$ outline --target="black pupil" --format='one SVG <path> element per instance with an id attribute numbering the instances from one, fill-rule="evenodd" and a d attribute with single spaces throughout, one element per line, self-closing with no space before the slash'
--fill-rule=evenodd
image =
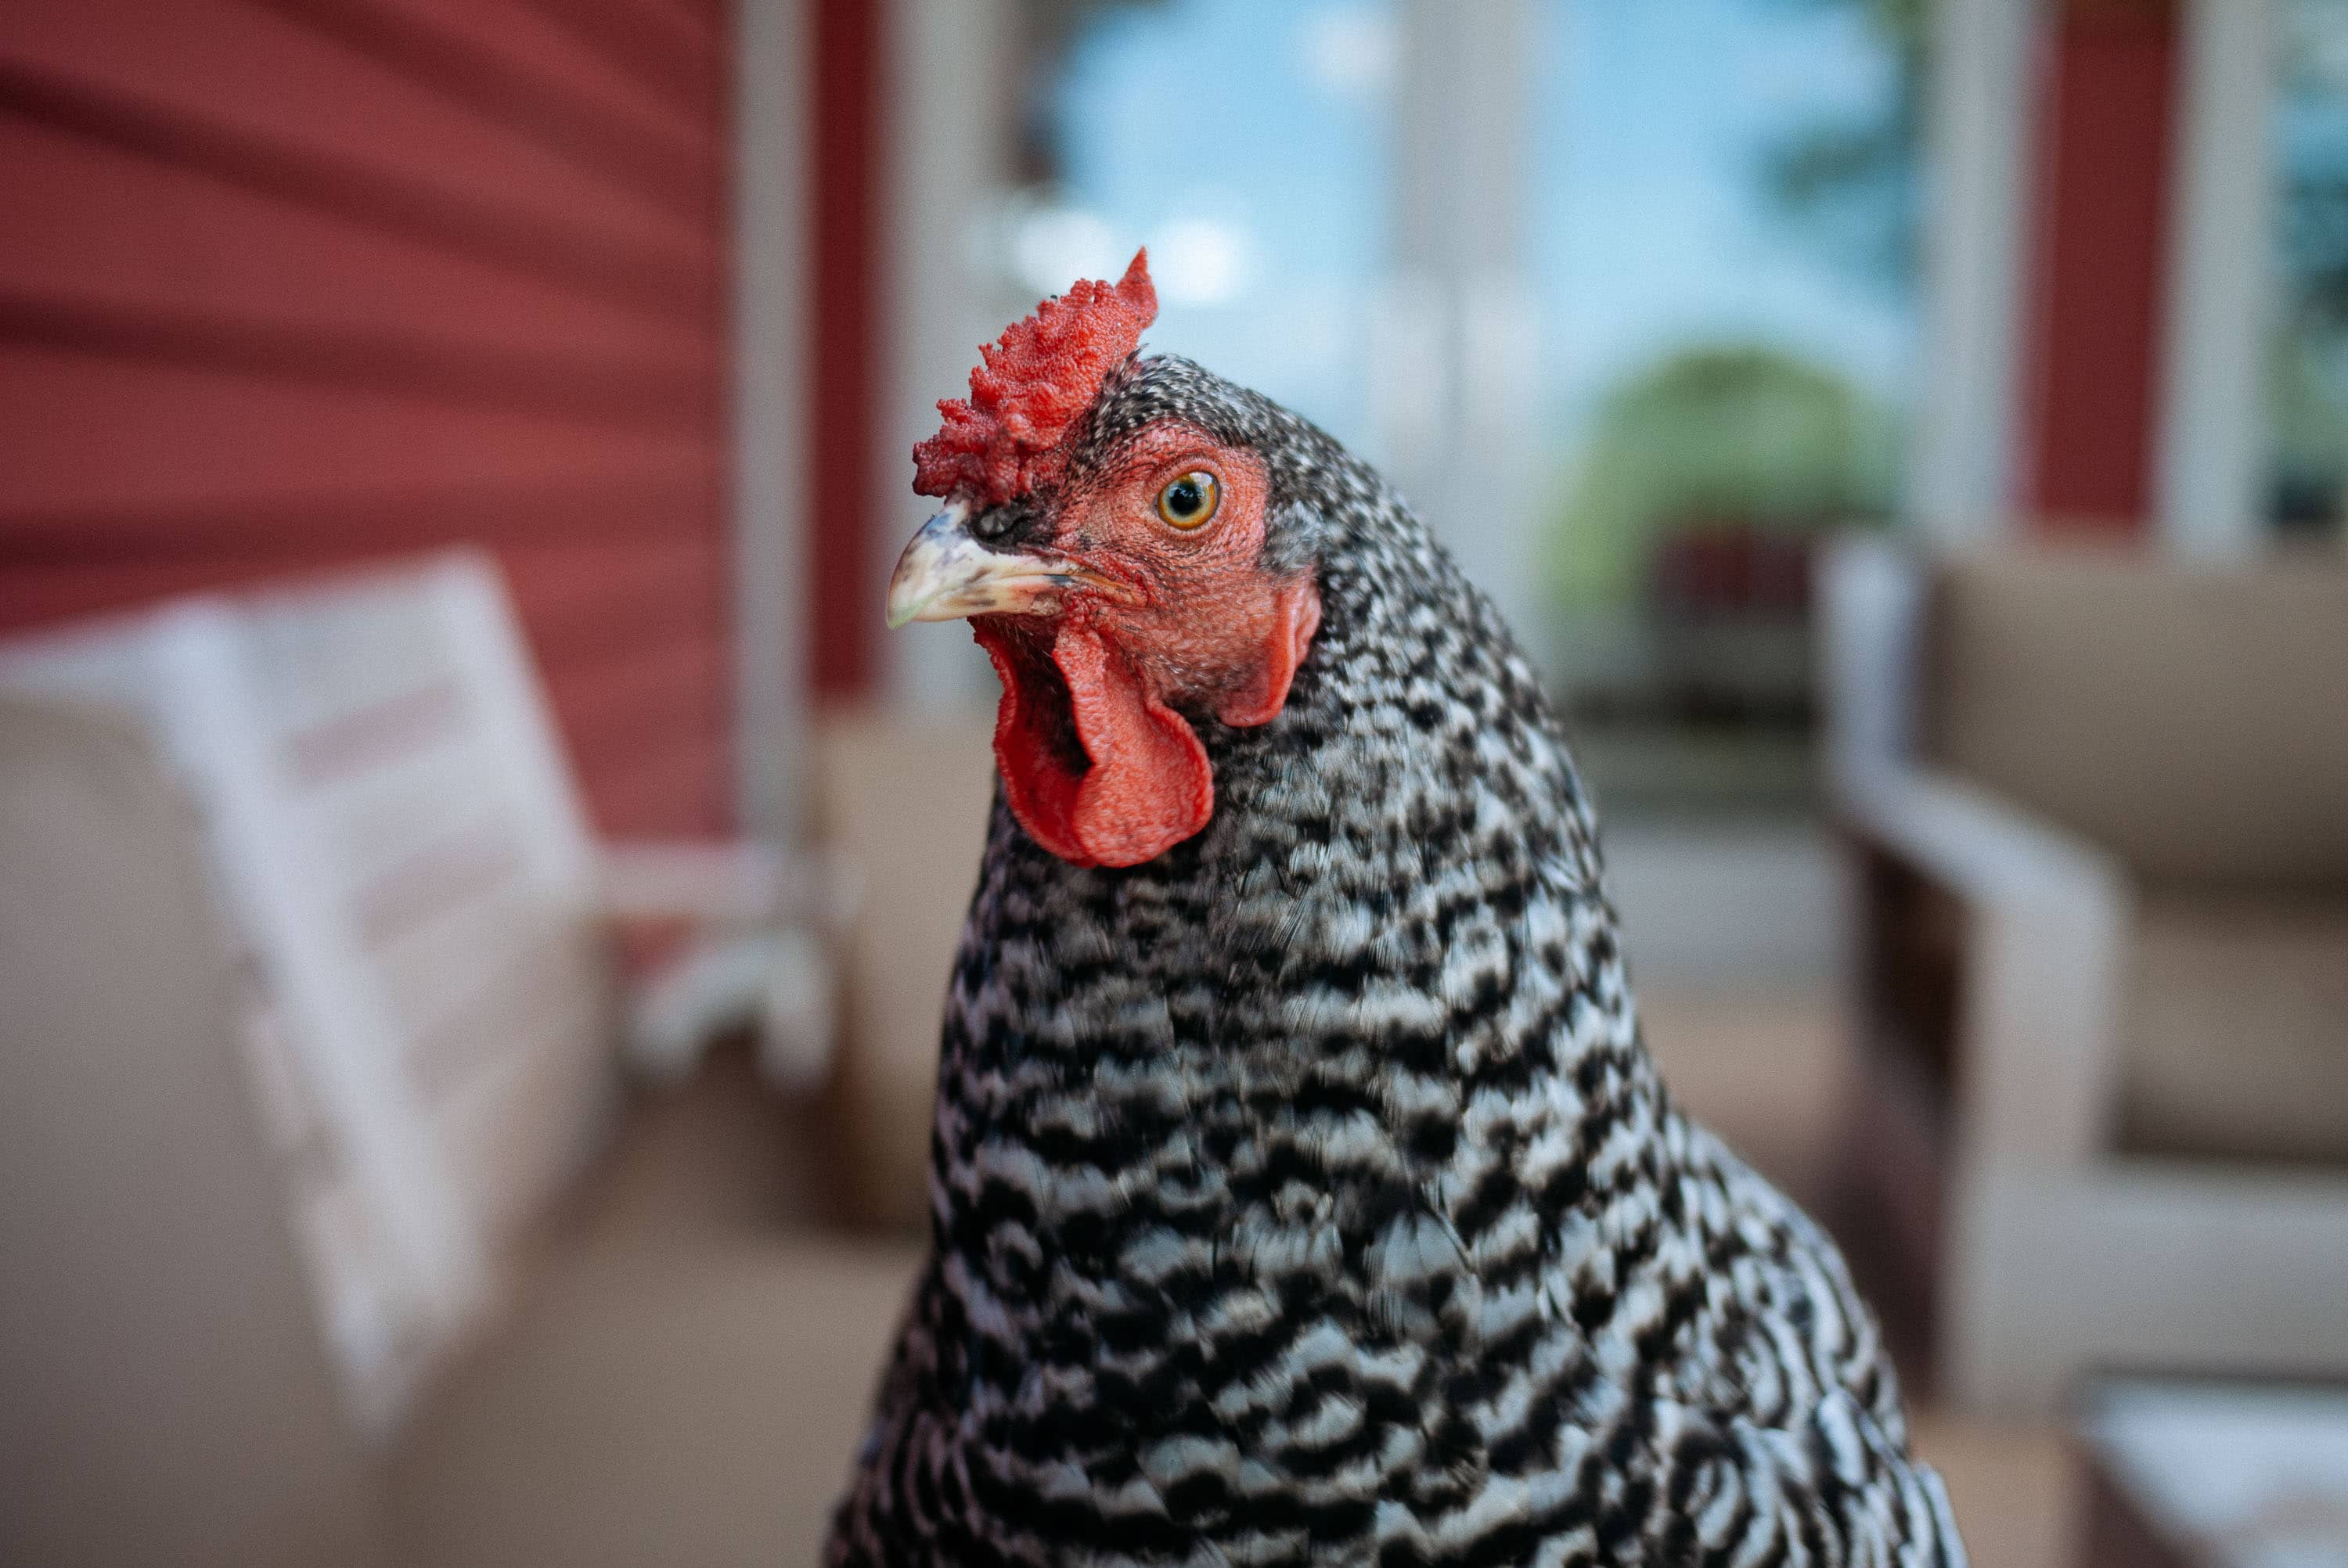
<path id="1" fill-rule="evenodd" d="M 1168 508 L 1178 517 L 1188 518 L 1199 512 L 1206 503 L 1200 485 L 1195 479 L 1185 477 L 1176 481 L 1169 488 L 1168 494 Z"/>

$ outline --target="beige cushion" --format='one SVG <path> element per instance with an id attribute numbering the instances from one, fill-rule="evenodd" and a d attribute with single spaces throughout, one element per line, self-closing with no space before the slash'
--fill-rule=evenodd
<path id="1" fill-rule="evenodd" d="M 212 915 L 187 807 L 135 729 L 111 719 L 0 696 L 0 1563 L 50 1564 L 353 1564 L 384 1561 L 386 1539 L 373 1473 L 345 1425 L 292 1236 L 283 1187 L 265 1153 L 238 1046 L 226 942 Z"/>
<path id="2" fill-rule="evenodd" d="M 2122 1146 L 2132 1153 L 2348 1163 L 2348 898 L 2321 902 L 2155 893 L 2141 907 L 2120 1093 Z"/>
<path id="3" fill-rule="evenodd" d="M 860 876 L 862 900 L 842 957 L 842 1038 L 832 1096 L 841 1199 L 850 1216 L 865 1224 L 915 1227 L 927 1224 L 928 1151 L 943 998 L 983 853 L 994 781 L 990 711 L 941 718 L 837 714 L 820 730 L 817 750 L 817 827 L 823 839 L 847 856 Z"/>
<path id="4" fill-rule="evenodd" d="M 2017 550 L 1947 563 L 1935 580 L 1925 747 L 1935 762 L 2112 849 L 2141 876 L 2179 882 L 2348 888 L 2348 574 L 2333 564 L 2279 566 L 2252 570 L 2185 571 L 2139 556 Z"/>

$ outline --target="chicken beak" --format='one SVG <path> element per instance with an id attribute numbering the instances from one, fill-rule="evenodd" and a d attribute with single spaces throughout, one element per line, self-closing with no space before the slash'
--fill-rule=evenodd
<path id="1" fill-rule="evenodd" d="M 894 570 L 887 599 L 887 624 L 893 630 L 913 620 L 943 620 L 983 614 L 1049 614 L 1060 610 L 1069 593 L 1084 587 L 1107 588 L 1107 580 L 1058 554 L 996 550 L 973 538 L 967 530 L 969 510 L 958 501 L 931 518 L 908 544 Z"/>

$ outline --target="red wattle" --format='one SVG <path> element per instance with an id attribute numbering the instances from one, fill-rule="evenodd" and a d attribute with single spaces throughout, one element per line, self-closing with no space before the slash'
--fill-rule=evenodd
<path id="1" fill-rule="evenodd" d="M 1065 624 L 1054 648 L 1054 661 L 1067 680 L 1078 738 L 1093 764 L 1079 784 L 1073 815 L 1076 837 L 1097 865 L 1125 867 L 1148 861 L 1203 829 L 1213 814 L 1213 780 L 1208 755 L 1189 723 L 1157 698 L 1116 646 L 1088 628 Z"/>
<path id="2" fill-rule="evenodd" d="M 1005 630 L 991 618 L 977 618 L 972 622 L 974 639 L 989 656 L 1002 686 L 993 743 L 1008 806 L 1030 836 L 1054 856 L 1078 865 L 1095 865 L 1075 835 L 1072 821 L 1084 758 L 1064 754 L 1076 743 L 1065 709 L 1067 700 L 1049 661 L 1046 645 L 1030 637 Z"/>
<path id="3" fill-rule="evenodd" d="M 987 617 L 973 620 L 973 633 L 994 663 L 1004 688 L 995 731 L 995 753 L 1011 810 L 1031 836 L 1048 852 L 1076 866 L 1128 866 L 1148 861 L 1202 829 L 1212 815 L 1214 782 L 1205 749 L 1188 723 L 1157 697 L 1123 653 L 1092 628 L 1065 621 L 1039 637 Z"/>

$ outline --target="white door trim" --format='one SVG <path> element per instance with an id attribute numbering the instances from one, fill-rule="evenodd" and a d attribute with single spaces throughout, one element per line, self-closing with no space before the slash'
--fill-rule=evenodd
<path id="1" fill-rule="evenodd" d="M 809 270 L 806 232 L 808 67 L 806 0 L 736 0 L 734 115 L 731 609 L 734 616 L 735 785 L 739 828 L 753 836 L 788 841 L 798 835 L 808 664 L 808 512 L 802 498 L 807 369 L 805 304 Z"/>
<path id="2" fill-rule="evenodd" d="M 2041 0 L 1944 0 L 1932 8 L 1925 108 L 1921 388 L 1910 441 L 1908 511 L 1920 535 L 1936 545 L 1957 546 L 1999 538 L 2011 526 L 2021 419 L 2021 345 L 2026 294 L 2035 69 Z"/>
<path id="3" fill-rule="evenodd" d="M 2272 125 L 2278 58 L 2273 0 L 2190 0 L 2183 15 L 2180 104 L 2177 124 L 2156 477 L 2156 527 L 2165 549 L 2183 558 L 2213 560 L 2237 559 L 2255 553 L 2262 541 L 2267 442 L 2263 374 L 2271 323 L 2277 179 Z"/>

